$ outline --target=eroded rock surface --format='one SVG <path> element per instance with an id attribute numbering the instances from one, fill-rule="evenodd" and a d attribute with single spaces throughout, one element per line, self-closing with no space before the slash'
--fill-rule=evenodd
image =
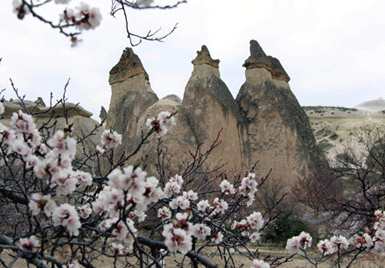
<path id="1" fill-rule="evenodd" d="M 129 48 L 124 50 L 122 55 L 118 64 L 111 69 L 109 82 L 110 82 L 112 92 L 106 124 L 106 128 L 112 127 L 114 130 L 123 135 L 122 140 L 122 145 L 119 149 L 119 152 L 127 151 L 128 152 L 132 150 L 139 138 L 136 134 L 140 117 L 146 114 L 146 110 L 158 100 L 158 98 L 151 88 L 148 76 L 138 56 Z"/>
<path id="2" fill-rule="evenodd" d="M 178 111 L 176 116 L 177 126 L 162 139 L 162 146 L 173 159 L 169 168 L 177 173 L 181 164 L 189 161 L 189 151 L 193 151 L 201 143 L 203 150 L 207 149 L 220 133 L 221 144 L 215 149 L 206 163 L 212 168 L 225 163 L 224 170 L 229 173 L 243 173 L 259 161 L 258 168 L 260 175 L 266 175 L 272 168 L 271 179 L 292 186 L 297 181 L 314 175 L 327 164 L 317 146 L 307 117 L 287 83 L 290 79 L 278 59 L 266 55 L 257 42 L 253 40 L 250 43 L 250 56 L 244 63 L 246 79 L 235 100 L 226 85 L 220 78 L 219 61 L 212 58 L 206 46 L 202 46 L 193 62 L 193 71 L 187 83 L 182 102 L 175 96 L 168 96 L 160 101 L 151 89 L 148 76 L 138 58 L 130 49 L 125 50 L 120 62 L 113 69 L 110 74 L 112 93 L 111 103 L 108 115 L 108 123 L 115 130 L 123 134 L 125 152 L 129 152 L 134 144 L 138 144 L 138 137 L 147 131 L 146 121 L 147 117 L 154 117 L 161 111 Z M 153 163 L 158 140 L 154 136 L 135 160 L 146 159 Z M 130 71 L 123 68 L 134 68 Z"/>
<path id="3" fill-rule="evenodd" d="M 204 149 L 207 149 L 211 141 L 215 141 L 220 131 L 220 139 L 221 143 L 213 153 L 210 165 L 213 167 L 222 164 L 226 164 L 226 170 L 230 172 L 240 172 L 242 168 L 242 162 L 241 149 L 239 145 L 237 125 L 243 120 L 240 110 L 232 95 L 226 85 L 220 78 L 218 66 L 219 60 L 213 60 L 210 55 L 206 46 L 202 46 L 201 50 L 193 61 L 194 69 L 185 89 L 182 105 L 182 110 L 186 116 L 189 124 L 197 142 L 205 144 Z"/>

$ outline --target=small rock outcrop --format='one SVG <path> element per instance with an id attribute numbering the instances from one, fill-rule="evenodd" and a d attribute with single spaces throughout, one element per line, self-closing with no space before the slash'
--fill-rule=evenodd
<path id="1" fill-rule="evenodd" d="M 100 143 L 100 138 L 103 128 L 100 128 L 94 131 L 95 127 L 99 125 L 97 121 L 91 118 L 92 114 L 77 104 L 66 102 L 65 105 L 59 103 L 52 107 L 46 107 L 42 98 L 39 97 L 36 101 L 25 100 L 22 102 L 19 100 L 2 100 L 5 110 L 1 117 L 0 122 L 5 125 L 9 125 L 13 113 L 18 113 L 19 110 L 31 114 L 35 120 L 36 124 L 38 128 L 49 122 L 48 126 L 55 125 L 55 130 L 63 129 L 68 126 L 68 124 L 72 125 L 72 134 L 74 138 L 79 139 L 83 137 L 84 135 L 93 131 L 93 135 L 91 135 L 83 141 L 87 151 L 91 152 L 95 150 L 95 146 Z M 80 145 L 78 145 L 78 157 L 82 157 L 82 149 Z"/>
<path id="2" fill-rule="evenodd" d="M 62 102 L 58 104 L 53 107 L 46 107 L 43 100 L 40 97 L 35 101 L 24 100 L 23 103 L 19 100 L 10 100 L 8 101 L 4 100 L 3 103 L 5 110 L 3 114 L 1 114 L 1 118 L 10 118 L 14 112 L 18 112 L 20 110 L 33 114 L 38 114 L 40 118 L 57 118 L 67 116 L 71 117 L 78 116 L 90 118 L 92 114 L 79 105 L 74 103 L 66 102 L 64 106 Z"/>

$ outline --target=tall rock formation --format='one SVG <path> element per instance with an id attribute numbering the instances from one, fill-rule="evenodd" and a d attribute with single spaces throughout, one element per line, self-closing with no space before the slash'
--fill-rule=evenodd
<path id="1" fill-rule="evenodd" d="M 131 48 L 126 48 L 123 53 L 118 63 L 110 71 L 109 83 L 110 83 L 112 92 L 106 124 L 107 128 L 111 126 L 114 130 L 123 135 L 121 150 L 127 151 L 131 151 L 137 140 L 136 131 L 138 127 L 138 122 L 141 116 L 146 113 L 147 109 L 158 100 L 158 98 L 151 88 L 148 75 L 143 66 L 139 57 L 135 54 Z"/>
<path id="2" fill-rule="evenodd" d="M 196 58 L 192 61 L 193 69 L 191 76 L 187 83 L 182 103 L 176 96 L 169 96 L 159 100 L 151 89 L 148 76 L 139 59 L 131 49 L 126 49 L 120 61 L 110 72 L 110 82 L 112 89 L 112 96 L 106 124 L 123 135 L 123 151 L 130 153 L 143 132 L 149 131 L 146 125 L 147 118 L 154 117 L 161 111 L 179 111 L 175 117 L 177 125 L 162 138 L 162 147 L 169 157 L 167 169 L 174 173 L 180 173 L 180 167 L 191 161 L 190 152 L 195 150 L 198 145 L 203 144 L 201 149 L 206 150 L 217 137 L 220 131 L 220 144 L 212 153 L 206 163 L 211 169 L 224 164 L 224 170 L 229 174 L 234 172 L 240 174 L 253 167 L 254 163 L 259 161 L 258 168 L 260 175 L 266 175 L 272 168 L 271 179 L 278 184 L 282 182 L 289 187 L 299 180 L 313 176 L 327 164 L 317 146 L 307 117 L 287 83 L 290 79 L 278 59 L 266 55 L 256 41 L 251 41 L 250 47 L 251 56 L 245 61 L 246 79 L 235 100 L 224 82 L 220 79 L 219 60 L 212 59 L 206 46 L 202 46 Z M 154 135 L 132 162 L 144 159 L 148 172 L 155 174 L 156 151 L 158 140 Z"/>
<path id="3" fill-rule="evenodd" d="M 272 168 L 271 176 L 275 180 L 280 180 L 287 185 L 291 186 L 300 179 L 314 176 L 326 163 L 316 144 L 308 118 L 292 92 L 288 83 L 290 79 L 278 59 L 266 55 L 256 40 L 251 40 L 250 45 L 250 56 L 243 65 L 246 69 L 246 81 L 242 86 L 236 98 L 238 104 L 245 119 L 245 124 L 239 128 L 242 141 L 242 150 L 245 155 L 246 166 L 251 167 L 255 161 L 259 161 L 258 167 L 260 171 L 266 173 Z"/>
<path id="4" fill-rule="evenodd" d="M 213 60 L 206 46 L 202 46 L 201 50 L 193 61 L 194 69 L 185 89 L 182 105 L 182 110 L 185 115 L 197 142 L 204 144 L 203 149 L 207 149 L 211 142 L 214 141 L 220 132 L 220 138 L 221 144 L 212 154 L 210 163 L 211 167 L 226 164 L 225 169 L 229 172 L 240 172 L 242 167 L 241 149 L 239 145 L 237 125 L 243 120 L 240 110 L 232 95 L 226 85 L 220 78 L 219 67 L 219 60 Z"/>

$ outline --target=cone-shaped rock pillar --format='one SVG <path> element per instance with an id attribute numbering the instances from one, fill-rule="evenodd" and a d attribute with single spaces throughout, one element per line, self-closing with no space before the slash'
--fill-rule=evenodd
<path id="1" fill-rule="evenodd" d="M 250 168 L 255 162 L 259 161 L 258 167 L 262 174 L 272 169 L 271 177 L 275 180 L 281 180 L 286 185 L 292 186 L 300 179 L 315 175 L 319 167 L 326 163 L 316 144 L 308 118 L 292 92 L 288 83 L 289 77 L 278 60 L 265 54 L 257 42 L 253 40 L 250 44 L 251 55 L 243 65 L 246 69 L 246 81 L 242 86 L 237 96 L 236 100 L 245 118 L 245 124 L 240 127 L 240 135 L 243 142 L 242 149 L 246 157 L 246 166 Z"/>
<path id="2" fill-rule="evenodd" d="M 238 122 L 243 120 L 238 106 L 226 85 L 220 78 L 220 74 L 218 68 L 219 60 L 213 60 L 206 46 L 202 46 L 201 50 L 197 52 L 197 57 L 192 61 L 194 68 L 191 76 L 186 86 L 182 103 L 183 111 L 198 143 L 203 143 L 203 148 L 207 149 L 210 144 L 215 140 L 220 132 L 220 139 L 221 143 L 212 153 L 210 163 L 211 167 L 222 164 L 226 164 L 225 169 L 230 172 L 236 171 L 240 171 L 242 164 L 241 150 L 240 149 L 237 128 Z"/>
<path id="3" fill-rule="evenodd" d="M 136 136 L 137 124 L 141 116 L 143 116 L 148 108 L 158 100 L 158 98 L 151 88 L 148 75 L 145 70 L 138 56 L 133 51 L 131 48 L 126 48 L 123 53 L 118 63 L 111 69 L 110 74 L 109 82 L 111 86 L 112 93 L 107 120 L 106 125 L 119 133 L 123 134 L 122 145 L 120 148 L 124 148 L 125 151 L 130 151 L 136 143 L 135 140 L 140 138 Z"/>

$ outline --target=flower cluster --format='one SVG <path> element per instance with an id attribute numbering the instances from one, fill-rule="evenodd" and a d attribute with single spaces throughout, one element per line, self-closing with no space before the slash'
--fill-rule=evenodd
<path id="1" fill-rule="evenodd" d="M 247 206 L 249 206 L 254 202 L 255 198 L 255 193 L 257 192 L 257 188 L 258 184 L 255 180 L 256 174 L 254 173 L 249 173 L 248 176 L 247 176 L 242 179 L 241 185 L 239 188 L 239 192 L 244 196 L 246 196 L 247 204 Z"/>
<path id="2" fill-rule="evenodd" d="M 192 191 L 181 192 L 181 188 L 183 183 L 183 178 L 178 175 L 169 179 L 164 188 L 164 197 L 169 199 L 168 207 L 164 206 L 158 210 L 158 216 L 164 221 L 170 221 L 165 225 L 162 233 L 165 238 L 165 242 L 168 248 L 172 252 L 186 252 L 191 249 L 192 237 L 201 240 L 210 239 L 212 243 L 217 244 L 222 243 L 224 236 L 221 231 L 208 225 L 207 222 L 212 222 L 216 219 L 226 214 L 229 208 L 229 204 L 224 200 L 217 197 L 211 203 L 207 200 L 198 200 L 198 194 Z M 238 195 L 239 200 L 246 200 L 248 204 L 254 200 L 254 196 L 257 190 L 257 184 L 254 173 L 250 173 L 247 177 L 243 178 L 239 191 L 227 180 L 223 180 L 219 186 L 221 191 L 226 195 Z M 252 242 L 256 242 L 260 236 L 259 231 L 263 228 L 264 221 L 261 213 L 257 212 L 253 212 L 244 220 L 234 222 L 232 228 L 240 230 L 244 236 L 247 236 Z M 176 211 L 175 220 L 172 220 L 173 211 Z"/>
<path id="3" fill-rule="evenodd" d="M 260 235 L 258 231 L 262 229 L 264 222 L 262 215 L 260 212 L 253 212 L 253 213 L 248 216 L 247 216 L 246 220 L 244 219 L 238 222 L 239 221 L 234 221 L 232 225 L 232 229 L 241 231 L 242 236 L 249 236 L 250 239 L 253 243 L 260 239 Z"/>
<path id="4" fill-rule="evenodd" d="M 369 229 L 363 234 L 356 234 L 349 239 L 341 235 L 335 235 L 329 239 L 325 239 L 318 242 L 317 247 L 322 254 L 321 260 L 325 256 L 331 255 L 344 250 L 348 250 L 349 246 L 353 246 L 361 250 L 360 252 L 371 249 L 379 249 L 383 250 L 385 243 L 385 216 L 383 210 L 378 210 L 374 212 L 376 219 L 373 228 L 376 232 L 374 233 L 373 237 L 369 234 L 371 233 Z M 299 253 L 304 252 L 307 248 L 311 247 L 312 237 L 307 233 L 303 232 L 298 236 L 293 237 L 287 241 L 286 249 L 293 253 Z"/>
<path id="5" fill-rule="evenodd" d="M 293 253 L 300 253 L 301 251 L 311 247 L 312 243 L 312 238 L 309 233 L 305 232 L 300 232 L 302 233 L 298 236 L 293 237 L 287 240 L 286 250 L 287 250 Z"/>
<path id="6" fill-rule="evenodd" d="M 8 156 L 11 154 L 17 155 L 25 162 L 26 168 L 33 171 L 36 177 L 49 184 L 50 188 L 55 191 L 56 196 L 71 194 L 79 184 L 88 185 L 92 184 L 92 179 L 90 175 L 81 171 L 73 171 L 71 163 L 75 156 L 76 152 L 76 141 L 71 137 L 69 132 L 57 131 L 52 138 L 47 141 L 49 148 L 41 142 L 41 137 L 31 116 L 20 111 L 13 114 L 10 121 L 10 128 L 0 124 L 0 135 L 4 144 L 8 147 Z M 71 235 L 77 235 L 81 224 L 75 208 L 68 204 L 63 204 L 58 208 L 50 193 L 45 195 L 36 192 L 31 195 L 28 206 L 32 214 L 36 216 L 43 211 L 47 217 L 51 216 L 55 226 L 61 225 L 66 227 Z M 2 111 L 4 111 L 4 107 L 0 107 Z"/>
<path id="7" fill-rule="evenodd" d="M 384 248 L 385 246 L 385 216 L 384 211 L 379 209 L 374 212 L 376 218 L 374 224 L 374 230 L 376 230 L 373 240 L 376 242 L 376 246 L 379 247 Z"/>
<path id="8" fill-rule="evenodd" d="M 75 207 L 67 203 L 64 203 L 55 209 L 52 214 L 52 219 L 55 226 L 57 226 L 61 225 L 66 227 L 70 233 L 72 235 L 77 236 L 79 233 L 79 229 L 81 225 L 80 219 Z"/>
<path id="9" fill-rule="evenodd" d="M 94 29 L 101 24 L 102 16 L 99 8 L 94 7 L 90 7 L 87 3 L 81 2 L 79 6 L 74 9 L 66 9 L 59 15 L 60 23 L 64 22 L 71 26 L 75 25 L 78 30 L 87 30 Z M 13 0 L 12 4 L 13 8 L 13 12 L 17 14 L 19 19 L 23 19 L 25 15 L 28 15 L 31 11 L 29 10 L 35 6 L 30 7 L 20 0 Z M 71 0 L 55 0 L 54 3 L 57 4 L 68 4 Z M 75 39 L 72 41 L 77 41 L 76 37 L 72 37 Z"/>
<path id="10" fill-rule="evenodd" d="M 102 133 L 101 140 L 101 144 L 107 149 L 115 148 L 122 143 L 122 139 L 121 135 L 114 131 L 110 130 L 106 130 Z M 96 148 L 99 153 L 102 154 L 104 153 L 104 149 L 103 149 L 98 146 Z"/>
<path id="11" fill-rule="evenodd" d="M 43 143 L 32 117 L 20 111 L 12 116 L 9 128 L 0 124 L 0 136 L 6 152 L 3 158 L 11 156 L 21 159 L 29 171 L 43 187 L 30 189 L 28 193 L 28 215 L 48 217 L 55 227 L 65 231 L 63 237 L 83 239 L 81 232 L 87 229 L 87 222 L 98 220 L 91 226 L 107 237 L 107 246 L 115 256 L 122 255 L 128 247 L 132 249 L 138 234 L 137 224 L 146 219 L 148 211 L 157 209 L 157 217 L 161 219 L 158 228 L 162 234 L 166 246 L 169 252 L 178 252 L 185 254 L 192 250 L 194 241 L 206 241 L 207 245 L 225 245 L 230 233 L 222 227 L 233 210 L 229 209 L 232 203 L 239 204 L 246 200 L 248 205 L 253 201 L 258 185 L 255 179 L 255 174 L 251 173 L 243 179 L 239 188 L 224 180 L 215 191 L 223 194 L 211 200 L 198 200 L 201 193 L 185 189 L 183 176 L 176 175 L 161 183 L 157 178 L 150 176 L 140 166 L 120 166 L 109 171 L 104 181 L 97 186 L 90 174 L 76 169 L 72 166 L 77 150 L 76 140 L 71 136 L 71 128 L 61 129 Z M 253 212 L 243 220 L 234 222 L 233 229 L 238 229 L 253 242 L 259 240 L 259 231 L 263 228 L 264 222 L 261 212 Z M 156 119 L 149 119 L 146 124 L 151 128 L 150 133 L 155 132 L 159 138 L 175 125 L 174 113 L 160 112 Z M 103 152 L 117 147 L 122 141 L 121 135 L 111 130 L 105 130 L 101 136 L 100 146 L 96 146 L 96 156 L 110 157 Z M 23 249 L 31 250 L 40 246 L 39 240 L 34 236 L 18 240 Z M 265 262 L 254 260 L 253 267 L 270 267 Z M 76 191 L 80 188 L 90 190 L 81 197 Z M 66 263 L 66 267 L 78 267 L 77 263 Z M 69 1 L 55 0 L 55 3 L 65 4 Z M 0 112 L 5 110 L 0 102 Z M 233 197 L 236 202 L 226 202 Z"/>
<path id="12" fill-rule="evenodd" d="M 50 195 L 43 195 L 39 193 L 33 193 L 31 197 L 29 204 L 29 208 L 34 216 L 38 215 L 40 212 L 44 211 L 44 212 L 47 216 L 51 216 L 57 206 L 55 202 L 51 197 Z"/>
<path id="13" fill-rule="evenodd" d="M 230 181 L 224 180 L 220 183 L 219 187 L 220 186 L 222 192 L 226 194 L 235 194 L 235 191 L 236 193 L 234 186 L 229 182 Z"/>
<path id="14" fill-rule="evenodd" d="M 98 212 L 104 212 L 105 217 L 99 226 L 101 230 L 108 230 L 128 246 L 132 247 L 134 240 L 134 236 L 137 230 L 132 219 L 136 218 L 142 222 L 146 217 L 145 213 L 149 204 L 153 202 L 157 202 L 163 195 L 163 191 L 159 186 L 159 181 L 154 177 L 147 177 L 147 173 L 139 167 L 128 166 L 123 168 L 118 168 L 112 171 L 108 176 L 108 185 L 104 187 L 97 196 L 95 200 L 92 204 L 93 211 Z M 125 222 L 121 220 L 121 215 L 126 215 L 127 219 Z"/>
<path id="15" fill-rule="evenodd" d="M 172 113 L 166 112 L 160 112 L 156 118 L 151 118 L 147 119 L 146 124 L 149 128 L 154 130 L 156 132 L 156 136 L 159 138 L 168 132 L 172 127 L 176 125 L 175 118 Z"/>
<path id="16" fill-rule="evenodd" d="M 342 249 L 348 249 L 349 245 L 349 243 L 347 239 L 343 236 L 339 235 L 340 236 L 333 236 L 329 241 L 328 239 L 322 240 L 319 242 L 317 246 L 320 251 L 325 255 L 329 255 L 333 254 L 339 250 Z"/>

